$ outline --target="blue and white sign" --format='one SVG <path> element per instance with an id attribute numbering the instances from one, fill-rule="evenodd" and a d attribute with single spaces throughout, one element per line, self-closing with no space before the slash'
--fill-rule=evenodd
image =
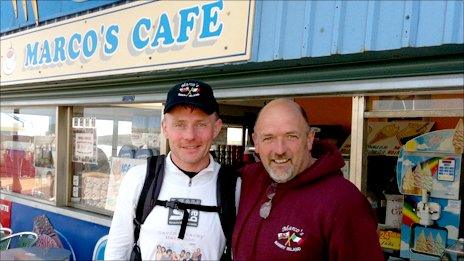
<path id="1" fill-rule="evenodd" d="M 109 75 L 193 66 L 201 66 L 209 64 L 243 61 L 250 59 L 254 1 L 233 1 L 213 0 L 211 1 L 138 1 L 56 23 L 6 36 L 1 38 L 1 58 L 2 62 L 1 81 L 2 85 Z"/>

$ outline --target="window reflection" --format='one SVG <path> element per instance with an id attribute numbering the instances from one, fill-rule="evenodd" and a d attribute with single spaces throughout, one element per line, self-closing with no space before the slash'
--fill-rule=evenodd
<path id="1" fill-rule="evenodd" d="M 405 95 L 369 97 L 367 106 L 369 111 L 398 111 L 421 110 L 439 110 L 462 109 L 464 105 L 463 94 L 433 94 L 431 95 Z"/>
<path id="2" fill-rule="evenodd" d="M 162 110 L 161 106 L 151 106 L 147 108 L 93 107 L 74 107 L 73 111 L 72 146 L 73 153 L 72 158 L 73 178 L 72 201 L 85 208 L 104 212 L 113 210 L 120 183 L 123 177 L 131 167 L 145 163 L 148 156 L 159 155 L 160 147 L 161 114 Z"/>
<path id="3" fill-rule="evenodd" d="M 0 128 L 1 132 L 0 159 L 0 189 L 4 191 L 8 191 L 50 201 L 54 201 L 55 165 L 56 154 L 55 135 L 55 108 L 1 108 L 1 121 Z"/>

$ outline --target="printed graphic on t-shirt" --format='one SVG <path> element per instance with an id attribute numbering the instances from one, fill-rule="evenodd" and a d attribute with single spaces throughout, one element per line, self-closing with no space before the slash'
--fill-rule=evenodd
<path id="1" fill-rule="evenodd" d="M 175 209 L 169 208 L 168 219 L 168 224 L 171 225 L 179 225 L 183 222 L 182 221 L 184 210 Z M 190 209 L 186 211 L 188 211 L 189 215 L 188 219 L 187 226 L 198 227 L 199 219 L 200 214 L 198 210 Z M 201 205 L 201 201 L 200 199 L 178 198 L 172 198 L 169 200 L 174 201 L 176 201 L 184 203 L 192 204 Z"/>
<path id="2" fill-rule="evenodd" d="M 155 260 L 159 260 L 180 261 L 200 261 L 202 258 L 202 250 L 199 248 L 181 248 L 183 247 L 176 248 L 172 248 L 168 246 L 162 245 L 157 245 L 156 248 Z"/>

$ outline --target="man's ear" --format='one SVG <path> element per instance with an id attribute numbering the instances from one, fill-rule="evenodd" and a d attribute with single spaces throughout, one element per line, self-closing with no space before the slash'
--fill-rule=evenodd
<path id="1" fill-rule="evenodd" d="M 166 138 L 167 135 L 167 125 L 166 120 L 164 117 L 161 122 L 161 125 L 163 133 Z"/>
<path id="2" fill-rule="evenodd" d="M 255 152 L 258 153 L 259 153 L 259 141 L 256 133 L 252 133 L 252 137 L 255 149 Z"/>
<path id="3" fill-rule="evenodd" d="M 306 136 L 307 141 L 305 142 L 307 142 L 308 150 L 311 151 L 312 149 L 313 144 L 315 136 L 315 131 L 312 129 L 311 128 L 308 132 L 307 137 Z"/>
<path id="4" fill-rule="evenodd" d="M 217 119 L 214 124 L 214 138 L 218 137 L 217 136 L 220 132 L 223 124 L 221 119 Z"/>

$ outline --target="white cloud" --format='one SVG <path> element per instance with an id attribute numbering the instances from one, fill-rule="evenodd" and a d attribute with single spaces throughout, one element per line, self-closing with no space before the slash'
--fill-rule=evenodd
<path id="1" fill-rule="evenodd" d="M 458 187 L 458 182 L 451 182 L 453 183 L 446 182 L 442 182 L 435 179 L 434 178 L 432 185 L 433 185 L 432 190 L 431 196 L 434 197 L 444 198 L 442 197 L 451 198 L 456 198 L 458 195 L 459 188 Z"/>
<path id="2" fill-rule="evenodd" d="M 455 200 L 450 200 L 449 199 L 448 204 L 443 210 L 451 213 L 455 215 L 459 215 L 460 213 L 460 209 L 461 209 L 460 205 L 461 201 Z"/>
<path id="3" fill-rule="evenodd" d="M 458 238 L 458 228 L 454 226 L 450 225 L 449 225 L 445 227 L 448 231 L 448 238 L 451 239 L 457 240 Z"/>
<path id="4" fill-rule="evenodd" d="M 411 166 L 416 165 L 414 163 L 407 159 L 403 160 L 403 165 L 406 166 Z"/>
<path id="5" fill-rule="evenodd" d="M 428 145 L 424 143 L 425 144 L 418 144 L 417 146 L 417 150 L 426 150 L 430 147 Z"/>

